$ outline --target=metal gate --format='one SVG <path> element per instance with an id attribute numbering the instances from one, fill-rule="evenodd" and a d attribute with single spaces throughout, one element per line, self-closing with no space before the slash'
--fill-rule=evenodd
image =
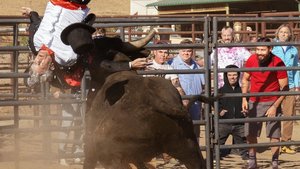
<path id="1" fill-rule="evenodd" d="M 50 136 L 52 132 L 76 130 L 83 130 L 83 125 L 65 128 L 51 124 L 53 120 L 82 120 L 83 117 L 71 118 L 65 118 L 58 116 L 54 116 L 50 111 L 51 105 L 72 104 L 78 104 L 82 106 L 81 109 L 85 110 L 85 102 L 86 98 L 85 85 L 82 86 L 81 95 L 65 95 L 65 99 L 54 99 L 49 92 L 50 86 L 46 83 L 41 86 L 41 93 L 33 94 L 29 91 L 23 90 L 19 79 L 29 76 L 20 70 L 19 61 L 20 53 L 28 53 L 28 46 L 19 46 L 20 37 L 27 36 L 25 32 L 23 36 L 19 31 L 20 25 L 29 23 L 29 19 L 19 18 L 11 19 L 0 18 L 0 26 L 12 26 L 12 31 L 5 34 L 12 37 L 12 44 L 9 46 L 0 46 L 0 52 L 4 53 L 7 52 L 11 57 L 11 64 L 8 69 L 8 72 L 1 70 L 0 79 L 11 79 L 10 90 L 0 93 L 1 97 L 0 107 L 12 107 L 13 113 L 8 116 L 0 116 L 1 121 L 10 120 L 14 121 L 11 125 L 0 126 L 0 133 L 10 133 L 14 135 L 14 149 L 12 153 L 15 157 L 15 168 L 20 168 L 19 163 L 26 159 L 20 159 L 20 135 L 23 133 L 42 133 L 42 155 L 35 158 L 41 158 L 47 160 L 50 155 L 51 160 L 61 158 L 51 149 L 51 145 L 63 142 L 66 143 L 77 143 L 82 141 L 78 140 L 65 140 L 55 139 Z M 191 48 L 195 50 L 203 50 L 205 66 L 203 69 L 195 70 L 180 70 L 138 71 L 139 74 L 179 74 L 202 73 L 205 75 L 205 92 L 202 94 L 210 98 L 212 93 L 216 96 L 218 95 L 218 90 L 212 86 L 217 86 L 217 76 L 213 76 L 221 72 L 228 72 L 228 69 L 219 69 L 215 66 L 211 68 L 210 54 L 212 50 L 222 47 L 238 46 L 249 47 L 254 47 L 261 44 L 247 42 L 224 44 L 218 43 L 218 38 L 220 25 L 233 25 L 233 22 L 241 22 L 245 25 L 255 23 L 255 30 L 250 32 L 240 31 L 241 34 L 257 36 L 261 35 L 257 25 L 261 23 L 282 22 L 294 22 L 298 25 L 300 20 L 298 17 L 259 17 L 255 16 L 251 17 L 226 16 L 193 16 L 168 17 L 150 16 L 137 17 L 133 20 L 132 18 L 97 18 L 96 22 L 93 26 L 111 29 L 119 29 L 119 36 L 124 40 L 130 40 L 144 35 L 147 32 L 137 32 L 137 27 L 147 27 L 151 28 L 164 25 L 169 27 L 189 24 L 193 27 L 200 25 L 203 29 L 199 31 L 183 32 L 164 32 L 160 34 L 169 34 L 174 33 L 190 35 L 195 43 L 196 37 L 202 37 L 202 42 L 189 45 L 170 44 L 148 45 L 145 48 L 152 49 L 162 48 L 174 50 L 178 49 Z M 211 104 L 205 104 L 204 109 L 204 120 L 194 121 L 194 125 L 203 125 L 205 129 L 205 142 L 200 143 L 201 149 L 205 155 L 207 168 L 223 168 L 220 164 L 220 149 L 233 148 L 264 147 L 284 145 L 300 145 L 300 141 L 296 141 L 287 143 L 262 143 L 250 145 L 246 144 L 240 145 L 236 144 L 232 145 L 219 145 L 219 136 L 218 123 L 233 123 L 255 121 L 286 120 L 300 120 L 300 116 L 271 118 L 236 119 L 219 120 L 217 113 L 219 108 L 217 102 L 215 102 L 213 112 Z M 254 94 L 226 94 L 221 97 L 261 96 L 266 95 L 278 95 L 278 93 L 258 93 Z M 20 108 L 24 106 L 34 106 L 33 115 L 20 115 Z M 37 128 L 20 128 L 20 122 L 24 120 L 32 120 Z M 300 92 L 280 92 L 280 95 L 298 95 Z M 84 154 L 76 155 L 72 154 L 67 157 L 82 157 Z M 288 44 L 299 46 L 300 42 L 293 42 Z M 298 69 L 298 67 L 283 68 L 283 69 L 290 70 Z M 280 43 L 265 43 L 269 45 L 283 45 Z M 249 71 L 248 69 L 242 68 L 235 71 Z M 267 68 L 265 69 L 259 69 L 259 71 L 270 70 L 274 69 Z M 186 96 L 186 98 L 198 97 L 196 96 Z M 215 154 L 215 165 L 213 158 Z M 214 59 L 217 61 L 217 54 Z M 82 83 L 85 84 L 85 79 Z"/>

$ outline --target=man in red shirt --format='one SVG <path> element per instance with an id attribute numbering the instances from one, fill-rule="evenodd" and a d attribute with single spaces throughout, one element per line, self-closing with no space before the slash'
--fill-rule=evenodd
<path id="1" fill-rule="evenodd" d="M 288 84 L 287 73 L 284 69 L 279 71 L 266 71 L 248 72 L 244 72 L 242 80 L 242 93 L 247 93 L 250 88 L 250 93 L 267 92 L 276 92 L 286 90 L 288 89 Z M 248 115 L 248 117 L 274 117 L 278 116 L 281 112 L 281 107 L 280 105 L 285 96 L 252 96 L 249 100 L 249 104 L 245 97 L 243 98 L 242 107 L 242 111 Z M 280 67 L 285 66 L 282 60 L 278 57 L 271 53 L 273 47 L 269 46 L 257 46 L 255 54 L 249 57 L 246 63 L 245 68 L 272 67 Z M 257 143 L 257 139 L 260 135 L 262 126 L 262 122 L 250 122 L 245 124 L 245 135 L 249 144 L 253 144 Z M 279 142 L 281 135 L 281 128 L 280 121 L 267 121 L 266 124 L 266 135 L 270 138 L 270 142 Z M 248 168 L 250 169 L 257 168 L 256 155 L 256 148 L 249 148 L 249 157 Z M 278 167 L 279 146 L 271 147 L 272 155 L 272 168 L 277 169 Z M 260 42 L 270 42 L 270 39 L 266 38 L 262 38 L 257 41 Z"/>

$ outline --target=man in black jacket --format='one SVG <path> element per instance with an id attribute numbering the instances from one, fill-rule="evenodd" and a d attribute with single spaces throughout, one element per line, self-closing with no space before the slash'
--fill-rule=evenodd
<path id="1" fill-rule="evenodd" d="M 243 118 L 245 117 L 243 113 L 242 112 L 242 98 L 240 97 L 227 97 L 229 98 L 224 98 L 220 99 L 219 104 L 220 102 L 219 109 L 219 119 L 226 119 Z M 219 139 L 220 145 L 224 145 L 229 135 L 233 135 L 233 142 L 237 144 L 242 144 L 246 143 L 246 139 L 244 135 L 244 123 L 236 123 L 232 124 L 219 124 Z M 219 93 L 223 94 L 226 93 L 242 93 L 241 88 L 239 82 L 240 72 L 224 72 L 224 86 L 219 89 Z M 240 149 L 240 154 L 244 160 L 248 159 L 247 150 L 245 149 Z M 238 68 L 237 66 L 233 65 L 229 65 L 225 67 L 228 68 Z M 221 157 L 226 155 L 226 154 L 225 150 L 221 150 Z"/>

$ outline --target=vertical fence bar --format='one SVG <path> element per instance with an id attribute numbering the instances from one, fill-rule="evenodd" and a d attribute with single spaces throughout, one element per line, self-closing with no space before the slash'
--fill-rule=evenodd
<path id="1" fill-rule="evenodd" d="M 124 27 L 119 27 L 120 33 L 120 37 L 122 41 L 125 41 L 125 31 Z"/>
<path id="2" fill-rule="evenodd" d="M 208 27 L 209 23 L 209 17 L 204 17 L 204 42 L 205 46 L 204 51 L 204 57 L 205 67 L 204 65 L 205 71 L 205 95 L 206 97 L 210 97 L 211 87 L 211 73 L 209 53 L 208 54 L 209 46 L 209 40 L 208 35 L 209 37 L 209 31 Z M 212 157 L 211 159 L 212 154 L 211 145 L 211 122 L 210 118 L 211 114 L 211 105 L 207 103 L 205 103 L 205 132 L 206 152 L 206 165 L 208 169 L 212 168 L 213 164 Z"/>
<path id="3" fill-rule="evenodd" d="M 45 131 L 43 131 L 43 146 L 42 144 L 45 160 L 45 162 L 48 163 L 48 161 L 46 157 L 49 157 L 49 155 L 51 152 L 51 132 L 50 133 L 50 134 Z M 50 122 L 49 118 L 50 112 L 50 106 L 51 105 L 47 104 L 43 106 L 42 105 L 41 111 L 41 115 L 43 120 L 42 127 L 43 128 L 49 128 L 50 126 Z M 43 100 L 47 100 L 49 99 L 48 97 L 49 87 L 50 87 L 48 82 L 42 82 L 41 85 L 41 91 L 43 96 L 42 97 Z"/>
<path id="4" fill-rule="evenodd" d="M 89 88 L 90 87 L 86 85 L 88 85 L 87 82 L 87 75 L 88 71 L 86 70 L 82 79 L 81 84 L 81 102 L 82 100 L 81 107 L 81 111 L 82 123 L 81 123 L 85 131 L 85 117 L 86 105 L 87 95 L 87 91 Z M 89 79 L 88 79 L 89 81 L 91 80 Z"/>
<path id="5" fill-rule="evenodd" d="M 218 25 L 217 21 L 218 21 L 216 17 L 214 17 L 213 20 L 213 38 L 214 56 L 214 63 L 213 67 L 214 73 L 214 96 L 216 97 L 218 94 L 218 53 L 217 51 L 218 47 L 217 43 L 218 33 Z M 218 113 L 219 110 L 218 105 L 218 101 L 215 101 L 214 104 L 214 115 L 213 119 L 214 123 L 214 137 L 213 146 L 215 154 L 214 156 L 216 163 L 216 168 L 219 169 L 220 167 L 220 152 L 219 137 L 219 129 L 218 120 L 219 122 L 218 116 L 219 118 Z"/>
<path id="6" fill-rule="evenodd" d="M 128 33 L 127 37 L 128 35 L 128 40 L 129 42 L 132 41 L 132 36 L 131 38 L 132 34 L 132 27 L 128 27 Z"/>
<path id="7" fill-rule="evenodd" d="M 196 40 L 195 41 L 196 38 L 195 33 L 196 29 L 195 31 L 195 23 L 192 23 L 191 28 L 192 26 L 192 31 L 191 29 L 192 33 L 192 40 L 194 44 Z M 192 18 L 194 18 L 193 16 Z"/>
<path id="8" fill-rule="evenodd" d="M 19 163 L 20 161 L 20 134 L 19 132 L 15 132 L 15 138 L 14 142 L 15 146 L 15 168 L 18 169 L 19 169 L 20 165 Z M 15 73 L 18 73 L 18 59 L 19 53 L 18 51 L 14 51 L 12 56 L 13 70 L 11 70 Z M 12 80 L 12 84 L 13 90 L 12 88 L 13 94 L 13 98 L 14 100 L 18 100 L 18 78 L 13 78 Z M 19 127 L 19 107 L 20 106 L 16 105 L 13 107 L 14 115 L 14 126 L 17 130 Z M 14 33 L 13 38 L 13 46 L 18 46 L 18 33 L 19 35 L 18 29 L 18 25 L 14 23 L 13 28 Z"/>

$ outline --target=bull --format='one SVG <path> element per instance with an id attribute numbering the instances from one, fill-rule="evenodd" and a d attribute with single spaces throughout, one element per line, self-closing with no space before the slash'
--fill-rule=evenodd
<path id="1" fill-rule="evenodd" d="M 84 150 L 85 154 L 84 169 L 94 169 L 98 161 L 105 169 L 129 168 L 129 163 L 133 164 L 138 168 L 146 168 L 145 163 L 149 161 L 154 157 L 162 153 L 166 153 L 179 160 L 188 168 L 194 169 L 205 168 L 205 162 L 201 154 L 197 140 L 193 130 L 193 123 L 186 108 L 182 104 L 181 97 L 178 92 L 169 81 L 159 77 L 144 77 L 137 75 L 135 71 L 130 71 L 128 67 L 128 62 L 138 57 L 143 57 L 149 54 L 142 47 L 148 43 L 154 35 L 154 31 L 145 37 L 145 38 L 131 44 L 123 42 L 119 39 L 106 37 L 98 39 L 94 39 L 90 44 L 94 46 L 92 50 L 88 47 L 89 51 L 84 51 L 84 48 L 80 48 L 81 53 L 87 53 L 91 61 L 88 65 L 91 76 L 91 89 L 88 95 L 88 108 L 85 119 L 86 128 L 84 141 L 85 145 Z M 62 40 L 74 47 L 68 40 L 68 36 L 77 36 L 76 29 L 91 29 L 90 26 L 83 26 L 78 26 L 71 25 L 62 32 Z"/>

